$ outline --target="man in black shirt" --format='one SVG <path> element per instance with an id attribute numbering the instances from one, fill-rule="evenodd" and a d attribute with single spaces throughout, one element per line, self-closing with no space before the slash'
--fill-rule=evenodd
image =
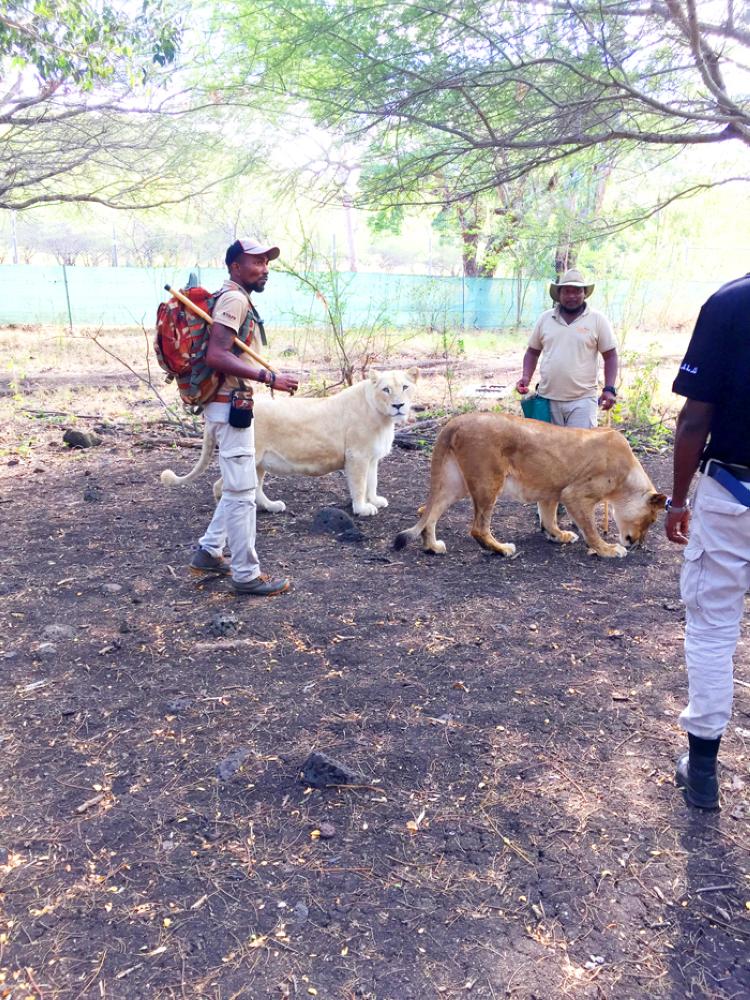
<path id="1" fill-rule="evenodd" d="M 687 398 L 678 418 L 675 437 L 673 493 L 667 503 L 666 534 L 671 541 L 686 546 L 680 588 L 686 608 L 685 654 L 689 686 L 689 703 L 680 716 L 680 724 L 688 733 L 689 751 L 677 761 L 676 780 L 691 805 L 708 809 L 719 808 L 717 758 L 720 741 L 730 719 L 733 693 L 733 656 L 738 641 L 746 591 L 750 586 L 750 346 L 750 274 L 725 285 L 704 303 L 672 391 Z M 687 491 L 699 466 L 701 473 L 691 517 Z"/>

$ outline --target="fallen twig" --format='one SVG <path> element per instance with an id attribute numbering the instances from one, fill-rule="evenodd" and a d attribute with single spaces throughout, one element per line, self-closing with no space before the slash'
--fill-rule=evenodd
<path id="1" fill-rule="evenodd" d="M 115 979 L 119 980 L 124 978 L 131 973 L 142 967 L 142 963 L 138 963 L 123 970 L 115 975 Z"/>
<path id="2" fill-rule="evenodd" d="M 165 400 L 152 380 L 149 349 L 149 339 L 144 328 L 144 334 L 146 338 L 147 351 L 146 356 L 147 374 L 146 378 L 118 355 L 104 346 L 98 339 L 96 333 L 89 334 L 89 339 L 106 354 L 115 360 L 125 368 L 152 391 L 167 414 L 174 414 L 173 410 Z M 182 430 L 186 433 L 186 424 L 176 414 L 176 421 Z"/>
<path id="3" fill-rule="evenodd" d="M 388 855 L 384 855 L 385 858 L 392 861 L 397 864 L 416 868 L 433 867 L 441 864 L 443 858 L 443 854 L 435 861 L 419 863 L 410 862 Z"/>
<path id="4" fill-rule="evenodd" d="M 500 838 L 504 844 L 506 846 L 532 867 L 536 867 L 532 859 L 499 830 L 497 826 L 485 810 L 481 810 L 483 815 L 493 830 Z"/>
<path id="5" fill-rule="evenodd" d="M 174 445 L 182 447 L 198 449 L 202 448 L 202 441 L 198 439 L 187 439 L 183 438 L 179 439 L 155 438 L 141 438 L 135 442 L 135 446 L 142 447 L 150 447 L 165 446 L 170 447 Z"/>
<path id="6" fill-rule="evenodd" d="M 36 991 L 38 995 L 37 1000 L 44 1000 L 42 991 L 34 978 L 33 971 L 30 967 L 26 967 L 26 973 L 30 982 L 32 986 Z"/>
<path id="7" fill-rule="evenodd" d="M 82 813 L 102 801 L 105 797 L 104 793 L 99 793 L 76 807 L 76 813 Z"/>

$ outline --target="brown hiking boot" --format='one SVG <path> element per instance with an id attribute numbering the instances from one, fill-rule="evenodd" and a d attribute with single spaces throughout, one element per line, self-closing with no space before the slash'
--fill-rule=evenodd
<path id="1" fill-rule="evenodd" d="M 195 575 L 215 574 L 224 575 L 228 575 L 230 571 L 230 563 L 228 559 L 221 557 L 215 557 L 202 547 L 198 547 L 195 551 L 190 562 L 190 571 Z"/>
<path id="2" fill-rule="evenodd" d="M 286 592 L 290 589 L 291 581 L 287 578 L 274 579 L 265 574 L 261 575 L 249 581 L 238 581 L 232 580 L 231 585 L 236 593 L 242 595 L 265 596 L 272 596 Z"/>

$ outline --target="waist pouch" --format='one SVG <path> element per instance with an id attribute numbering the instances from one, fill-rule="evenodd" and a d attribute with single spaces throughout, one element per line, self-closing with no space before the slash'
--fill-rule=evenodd
<path id="1" fill-rule="evenodd" d="M 547 422 L 551 422 L 551 409 L 549 399 L 541 396 L 537 393 L 522 396 L 521 403 L 522 411 L 525 417 Z"/>
<path id="2" fill-rule="evenodd" d="M 241 429 L 250 427 L 253 417 L 253 395 L 252 390 L 244 390 L 236 389 L 231 392 L 230 397 L 229 424 L 233 427 Z"/>

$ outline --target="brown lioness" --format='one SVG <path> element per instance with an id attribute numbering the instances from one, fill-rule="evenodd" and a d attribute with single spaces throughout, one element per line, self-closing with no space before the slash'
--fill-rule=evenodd
<path id="1" fill-rule="evenodd" d="M 657 492 L 622 434 L 608 429 L 572 429 L 511 415 L 482 412 L 460 415 L 450 420 L 439 433 L 433 452 L 429 496 L 418 523 L 398 534 L 393 544 L 398 550 L 421 534 L 425 550 L 445 554 L 446 545 L 435 537 L 435 526 L 442 514 L 457 501 L 470 495 L 475 508 L 471 534 L 482 547 L 509 557 L 515 554 L 515 544 L 499 542 L 491 532 L 491 517 L 499 495 L 524 502 L 537 501 L 542 528 L 552 541 L 571 544 L 579 538 L 574 532 L 561 530 L 557 523 L 557 504 L 562 502 L 589 545 L 589 553 L 607 557 L 624 557 L 628 548 L 640 544 L 666 501 L 665 495 Z M 619 533 L 620 544 L 608 544 L 598 533 L 594 519 L 595 506 L 602 500 L 610 501 Z"/>

